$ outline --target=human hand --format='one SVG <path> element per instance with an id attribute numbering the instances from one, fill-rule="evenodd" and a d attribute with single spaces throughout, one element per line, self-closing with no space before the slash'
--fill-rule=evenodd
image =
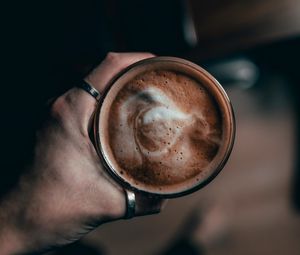
<path id="1" fill-rule="evenodd" d="M 18 185 L 13 191 L 0 202 L 0 254 L 21 254 L 41 251 L 73 242 L 102 223 L 123 218 L 126 211 L 126 202 L 123 190 L 105 171 L 92 143 L 89 137 L 89 132 L 93 113 L 97 103 L 95 99 L 83 90 L 79 88 L 73 88 L 55 100 L 51 106 L 49 116 L 43 126 L 37 133 L 33 160 L 26 173 L 22 176 Z M 84 79 L 101 93 L 113 76 L 129 65 L 145 58 L 154 57 L 148 53 L 109 53 L 104 61 Z M 136 215 L 144 215 L 159 212 L 163 203 L 161 199 L 152 199 L 140 194 L 136 194 Z"/>

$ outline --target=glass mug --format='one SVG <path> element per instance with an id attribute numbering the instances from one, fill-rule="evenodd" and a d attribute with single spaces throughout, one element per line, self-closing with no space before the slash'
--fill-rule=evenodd
<path id="1" fill-rule="evenodd" d="M 215 78 L 199 66 L 189 61 L 173 57 L 154 57 L 137 62 L 123 70 L 111 80 L 106 90 L 101 97 L 95 112 L 93 127 L 94 142 L 97 152 L 107 171 L 120 185 L 126 189 L 164 198 L 172 198 L 189 194 L 201 188 L 214 179 L 224 166 L 232 150 L 235 136 L 235 122 L 233 110 L 229 99 L 225 91 Z M 181 133 L 177 130 L 172 132 L 172 128 L 179 129 Z M 178 163 L 179 159 L 184 161 Z M 204 132 L 208 138 L 204 137 Z"/>

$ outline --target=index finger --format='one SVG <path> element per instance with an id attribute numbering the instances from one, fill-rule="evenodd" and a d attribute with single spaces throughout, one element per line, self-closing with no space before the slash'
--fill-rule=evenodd
<path id="1" fill-rule="evenodd" d="M 99 66 L 94 69 L 85 79 L 85 81 L 97 89 L 100 93 L 104 90 L 111 79 L 118 73 L 128 66 L 134 63 L 144 59 L 154 57 L 154 55 L 150 53 L 116 53 L 110 52 Z"/>

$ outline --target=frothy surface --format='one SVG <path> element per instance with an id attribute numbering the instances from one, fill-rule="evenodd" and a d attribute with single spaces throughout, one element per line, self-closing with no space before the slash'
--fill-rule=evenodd
<path id="1" fill-rule="evenodd" d="M 211 162 L 217 154 L 222 138 L 222 120 L 217 106 L 213 98 L 204 87 L 193 79 L 185 75 L 172 71 L 148 71 L 136 77 L 126 84 L 118 93 L 110 108 L 108 116 L 108 131 L 106 136 L 107 142 L 111 152 L 109 156 L 113 157 L 114 167 L 125 179 L 139 187 L 156 188 L 163 190 L 169 186 L 187 182 L 192 179 L 201 178 L 201 173 L 209 170 Z"/>

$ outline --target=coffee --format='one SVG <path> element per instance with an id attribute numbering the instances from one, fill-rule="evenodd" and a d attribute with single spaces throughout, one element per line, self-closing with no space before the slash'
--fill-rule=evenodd
<path id="1" fill-rule="evenodd" d="M 136 73 L 132 72 L 126 79 L 119 79 L 108 92 L 101 106 L 99 121 L 97 130 L 101 147 L 101 153 L 109 167 L 118 177 L 137 189 L 157 194 L 176 194 L 193 188 L 210 176 L 220 164 L 220 160 L 217 156 L 224 150 L 224 136 L 228 136 L 228 128 L 216 90 L 210 87 L 207 80 L 192 75 L 183 69 L 165 65 L 157 65 L 157 61 L 140 68 Z"/>

